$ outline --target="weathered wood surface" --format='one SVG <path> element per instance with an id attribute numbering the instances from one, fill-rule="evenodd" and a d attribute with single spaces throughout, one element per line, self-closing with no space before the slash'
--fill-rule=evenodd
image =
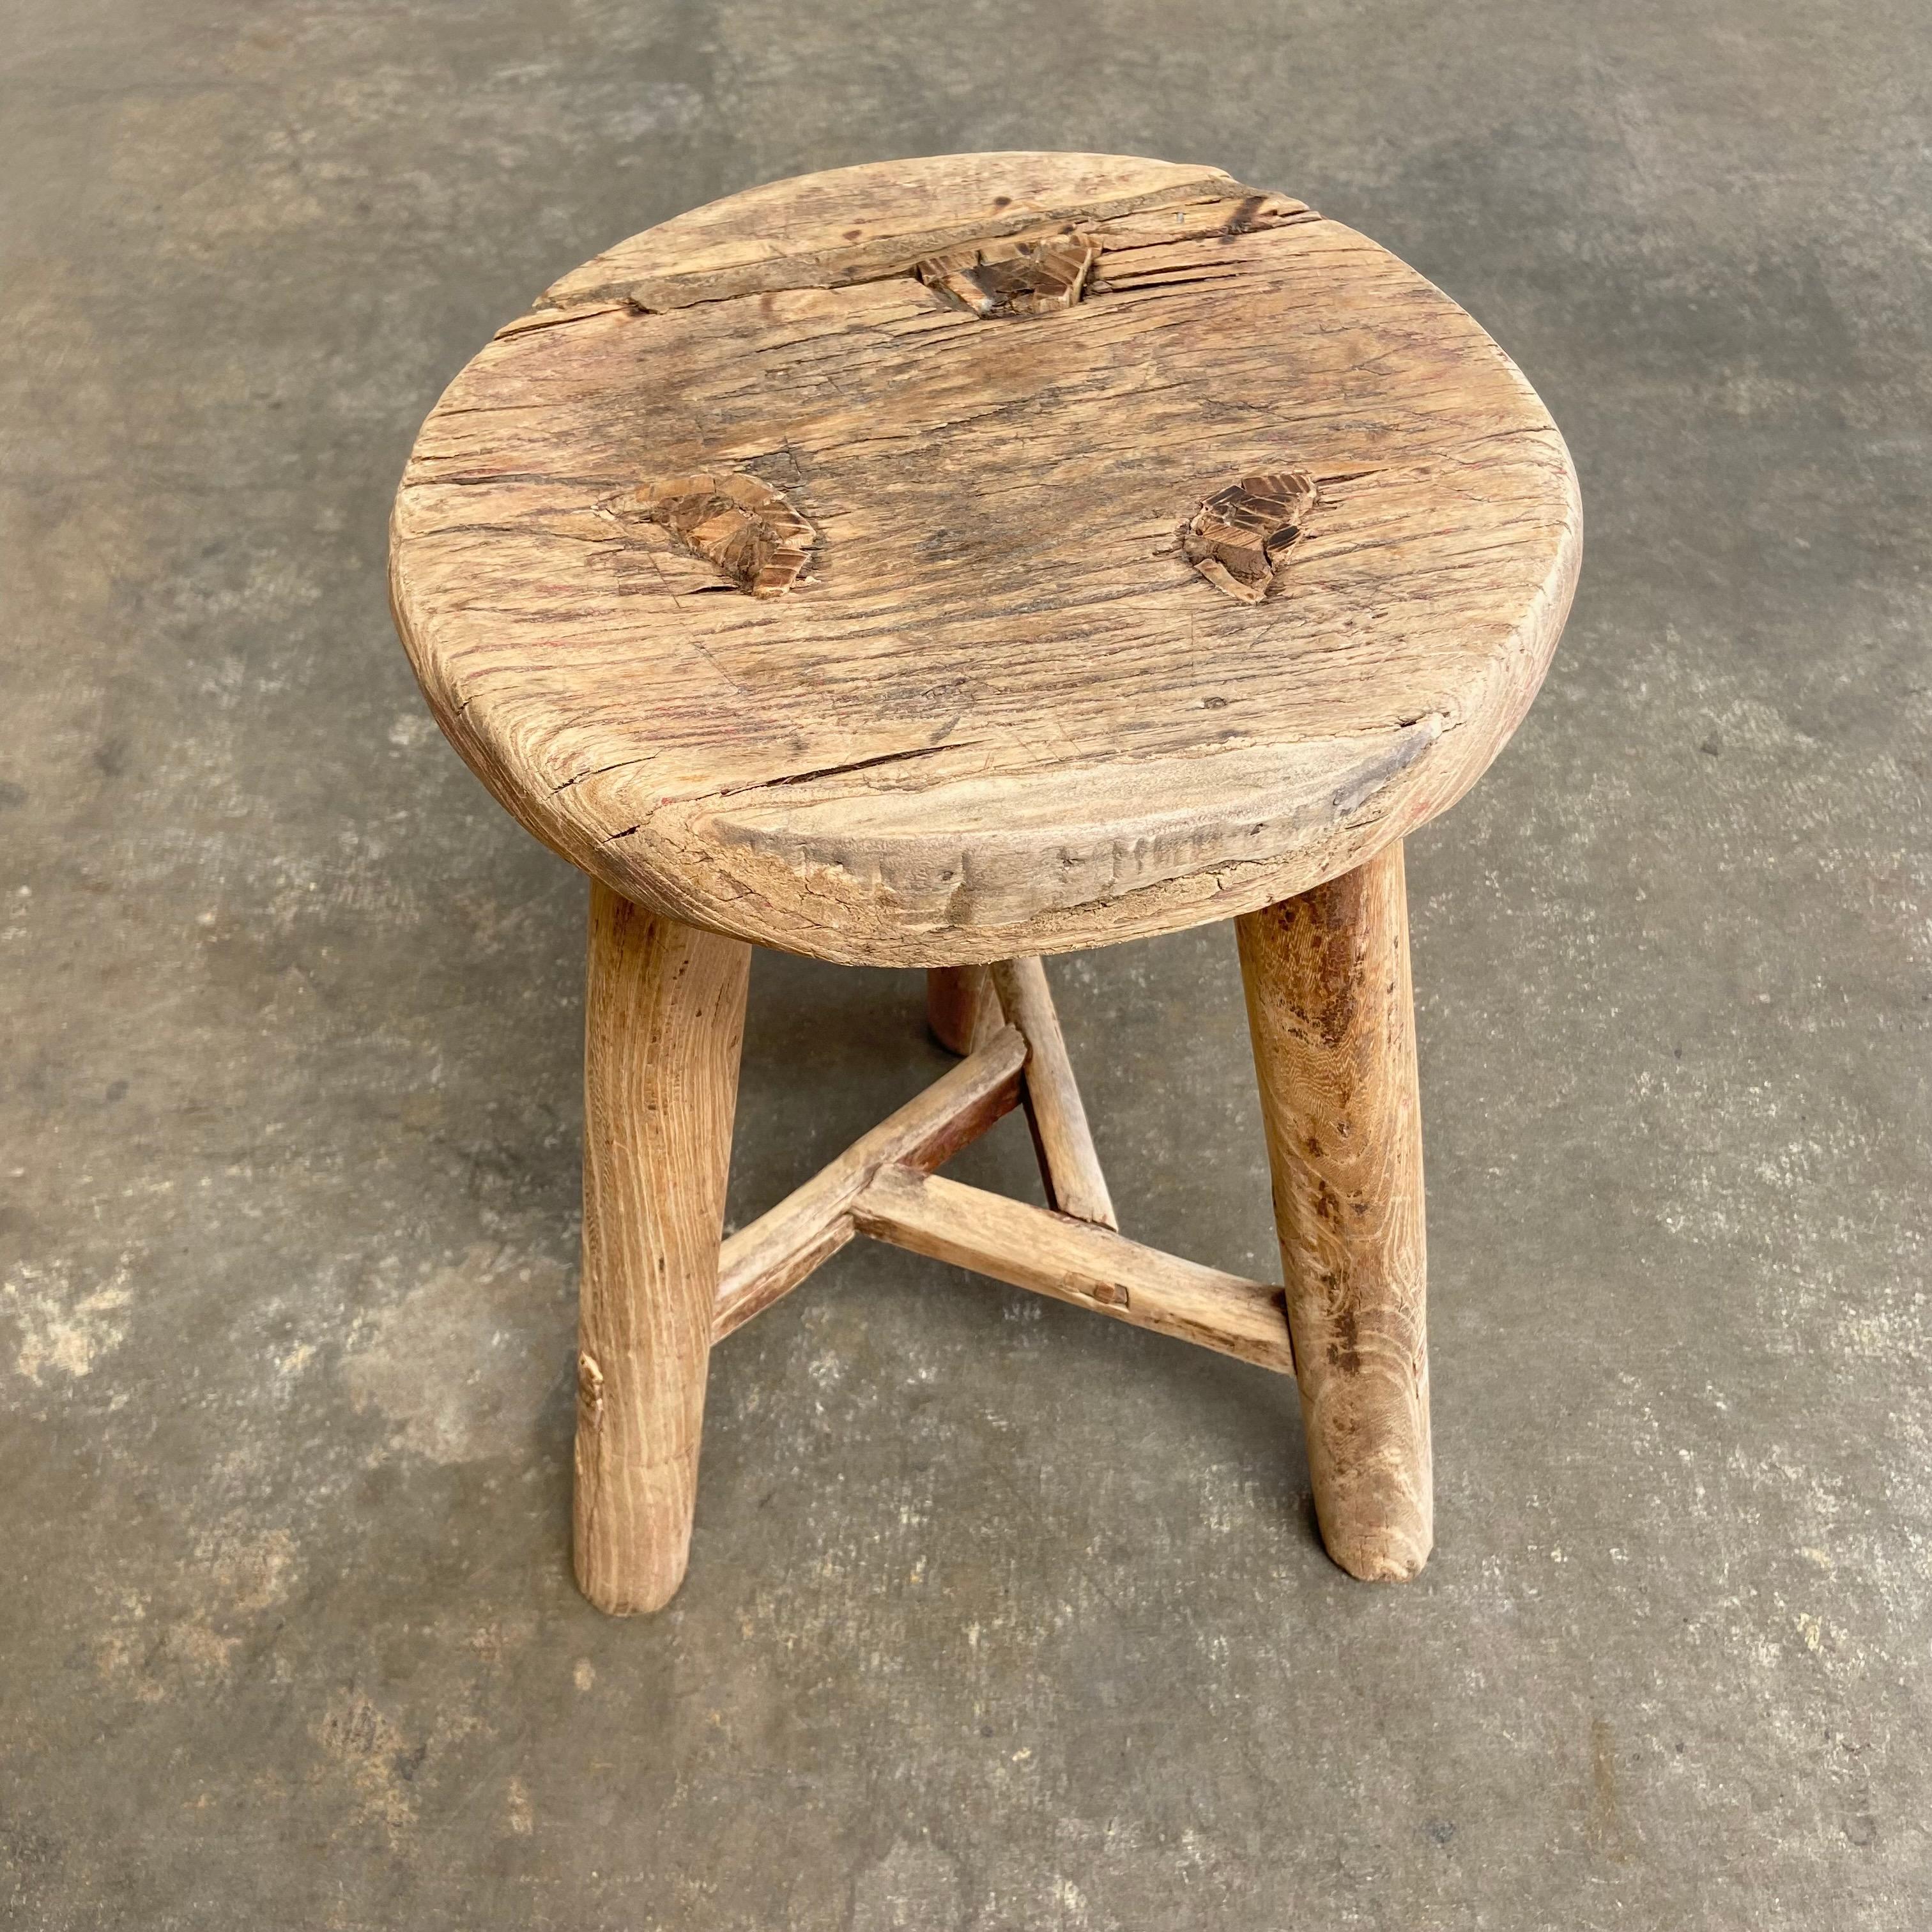
<path id="1" fill-rule="evenodd" d="M 628 896 L 694 923 L 826 958 L 932 965 L 1034 955 L 1172 928 L 1258 908 L 1342 871 L 1449 804 L 1485 768 L 1534 694 L 1567 611 L 1581 542 L 1575 480 L 1559 435 L 1522 376 L 1468 316 L 1384 249 L 1288 198 L 1255 194 L 1216 170 L 1100 156 L 964 156 L 844 170 L 755 190 L 650 230 L 565 279 L 460 373 L 424 427 L 396 502 L 391 583 L 398 625 L 442 726 L 498 797 L 542 838 Z M 665 528 L 622 511 L 644 484 L 693 475 L 752 476 L 780 494 L 816 535 L 802 576 L 780 596 L 750 597 Z M 1205 500 L 1248 476 L 1300 470 L 1320 493 L 1264 603 L 1244 604 L 1204 580 L 1184 554 L 1180 530 Z M 1098 248 L 1079 300 L 1058 314 L 979 317 L 918 278 L 920 261 L 995 242 L 1066 233 Z"/>
<path id="2" fill-rule="evenodd" d="M 1080 214 L 1126 214 L 1148 208 L 1185 206 L 1230 184 L 1220 170 L 1139 158 L 1070 153 L 997 152 L 909 160 L 833 170 L 758 185 L 686 212 L 628 238 L 556 283 L 511 329 L 543 326 L 563 316 L 617 303 L 640 312 L 663 312 L 744 296 L 843 286 L 909 272 L 920 260 L 980 243 L 1067 226 Z"/>
<path id="3" fill-rule="evenodd" d="M 928 1026 L 936 1040 L 950 1051 L 962 1055 L 971 1053 L 1005 1022 L 988 968 L 983 965 L 932 968 L 927 973 L 927 1013 Z"/>
<path id="4" fill-rule="evenodd" d="M 650 914 L 592 883 L 586 1016 L 584 1196 L 575 1468 L 574 1558 L 579 1586 L 598 1608 L 617 1615 L 656 1609 L 669 1599 L 684 1574 L 692 1524 L 749 963 L 746 944 Z"/>
<path id="5" fill-rule="evenodd" d="M 970 1057 L 850 1146 L 806 1183 L 722 1244 L 712 1339 L 719 1340 L 788 1292 L 853 1237 L 852 1203 L 874 1172 L 889 1162 L 925 1171 L 941 1165 L 1018 1104 L 1028 1049 L 1018 1029 L 1000 1026 Z"/>
<path id="6" fill-rule="evenodd" d="M 1293 1372 L 1294 1359 L 1280 1290 L 1142 1246 L 1111 1229 L 903 1166 L 881 1167 L 854 1204 L 854 1216 L 861 1232 L 902 1247 L 1282 1372 Z"/>
<path id="7" fill-rule="evenodd" d="M 1028 1048 L 1024 1088 L 1026 1108 L 1050 1207 L 1073 1217 L 1116 1229 L 1118 1224 L 1070 1061 L 1042 962 L 1036 957 L 994 963 L 989 970 L 995 992 L 1006 1019 L 1023 1034 Z"/>
<path id="8" fill-rule="evenodd" d="M 1432 1542 L 1430 1424 L 1426 1330 L 1424 1182 L 1402 850 L 1394 844 L 1353 872 L 1237 922 L 1316 1511 L 1327 1549 L 1346 1570 L 1372 1581 L 1406 1580 L 1422 1568 Z"/>

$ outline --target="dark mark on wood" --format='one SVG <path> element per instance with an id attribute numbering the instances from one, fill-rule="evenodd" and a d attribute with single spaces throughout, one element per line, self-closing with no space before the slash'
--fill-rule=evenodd
<path id="1" fill-rule="evenodd" d="M 1282 557 L 1319 499 L 1316 485 L 1306 471 L 1250 474 L 1208 498 L 1182 529 L 1180 540 L 1184 554 L 1204 578 L 1240 602 L 1258 604 L 1274 588 Z"/>
<path id="2" fill-rule="evenodd" d="M 1320 219 L 1319 215 L 1302 204 L 1270 194 L 1251 194 L 1245 196 L 1220 231 L 1222 242 L 1233 241 L 1249 234 L 1300 221 Z"/>
<path id="3" fill-rule="evenodd" d="M 914 271 L 921 283 L 981 317 L 1035 316 L 1064 311 L 1080 301 L 1100 249 L 1090 238 L 1074 233 L 1043 238 L 992 241 L 921 260 Z"/>
<path id="4" fill-rule="evenodd" d="M 1265 224 L 1262 217 L 1268 200 L 1266 195 L 1256 194 L 1244 199 L 1224 227 L 1223 234 L 1231 238 L 1249 232 Z"/>
<path id="5" fill-rule="evenodd" d="M 642 484 L 632 497 L 609 506 L 621 518 L 628 515 L 662 526 L 686 548 L 724 573 L 739 590 L 761 598 L 781 596 L 800 578 L 811 554 L 814 535 L 805 518 L 774 488 L 753 476 L 700 472 Z"/>

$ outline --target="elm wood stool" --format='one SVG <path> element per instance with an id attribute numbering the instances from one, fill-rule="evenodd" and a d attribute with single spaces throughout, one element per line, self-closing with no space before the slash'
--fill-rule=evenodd
<path id="1" fill-rule="evenodd" d="M 1476 322 L 1418 274 L 1358 233 L 1210 168 L 1090 154 L 1007 152 L 850 167 L 752 189 L 650 229 L 563 278 L 463 370 L 424 425 L 395 502 L 391 578 L 395 621 L 441 728 L 508 811 L 591 878 L 574 1552 L 581 1588 L 613 1613 L 662 1606 L 686 1569 L 710 1349 L 860 1232 L 1298 1377 L 1318 1524 L 1333 1558 L 1360 1578 L 1412 1576 L 1432 1539 L 1422 1174 L 1402 840 L 1475 782 L 1531 702 L 1565 619 L 1580 552 L 1580 502 L 1564 444 L 1529 384 Z M 1286 1293 L 1140 1246 L 1118 1232 L 1039 956 L 1234 918 L 1271 1166 Z M 932 1023 L 962 1063 L 761 1218 L 719 1244 L 752 946 L 838 962 L 926 967 Z M 1052 1208 L 1038 1209 L 940 1178 L 946 1159 L 1016 1104 L 1027 1107 Z"/>

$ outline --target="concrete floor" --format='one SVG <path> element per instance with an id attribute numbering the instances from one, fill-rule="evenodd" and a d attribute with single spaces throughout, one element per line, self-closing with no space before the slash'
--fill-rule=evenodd
<path id="1" fill-rule="evenodd" d="M 5 697 L 0 759 L 5 1070 L 0 1107 L 0 1922 L 26 1928 L 1092 1929 L 1905 1928 L 1932 1921 L 1932 680 L 1925 616 L 1932 297 L 1932 17 L 1919 0 L 1256 5 L 484 0 L 14 0 L 1 42 Z M 579 1098 L 580 881 L 514 828 L 434 734 L 385 614 L 385 514 L 414 428 L 448 375 L 546 281 L 615 238 L 744 184 L 866 157 L 1010 146 L 1084 147 L 1214 161 L 1374 232 L 1461 298 L 1519 357 L 1571 438 L 1591 522 L 1584 584 L 1544 695 L 1486 782 L 1411 846 L 1430 1174 L 1438 1546 L 1407 1589 L 1352 1584 L 1313 1540 L 1291 1390 L 1263 1373 L 879 1250 L 858 1249 L 718 1352 L 691 1580 L 661 1618 L 607 1622 L 576 1596 L 566 1556 Z M 1207 1261 L 1273 1275 L 1266 1182 L 1230 937 L 1213 929 L 1060 963 L 1063 1010 L 1130 1230 Z M 764 957 L 756 970 L 733 1212 L 754 1213 L 944 1064 L 921 1033 L 917 980 Z M 961 1170 L 1027 1192 L 1030 1150 L 1010 1121 Z"/>

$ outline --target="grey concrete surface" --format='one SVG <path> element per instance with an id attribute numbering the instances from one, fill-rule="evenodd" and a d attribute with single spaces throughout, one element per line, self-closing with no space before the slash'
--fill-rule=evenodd
<path id="1" fill-rule="evenodd" d="M 0 733 L 0 1922 L 27 1928 L 1840 1928 L 1901 1932 L 1932 1922 L 1932 1388 L 1927 1296 L 1932 970 L 1927 602 L 1932 17 L 1917 0 L 1266 5 L 478 0 L 10 0 L 0 33 L 0 508 L 7 682 Z M 1432 1565 L 1406 1590 L 1350 1583 L 1313 1540 L 1290 1391 L 1262 1373 L 880 1250 L 854 1251 L 717 1356 L 692 1579 L 660 1618 L 606 1622 L 575 1595 L 566 1550 L 583 889 L 492 805 L 430 730 L 385 614 L 384 518 L 413 430 L 446 379 L 545 281 L 620 236 L 742 184 L 860 158 L 1002 146 L 1088 147 L 1214 161 L 1366 228 L 1440 280 L 1516 353 L 1572 439 L 1590 519 L 1585 584 L 1545 694 L 1486 784 L 1411 848 L 1429 1162 L 1440 1532 Z M 1065 1018 L 1130 1228 L 1204 1260 L 1273 1273 L 1264 1167 L 1229 935 L 1213 928 L 1063 963 Z M 753 1213 L 934 1072 L 915 980 L 762 957 L 756 972 L 733 1211 Z M 1025 1133 L 1010 1122 L 963 1165 L 970 1178 L 1028 1190 Z"/>

